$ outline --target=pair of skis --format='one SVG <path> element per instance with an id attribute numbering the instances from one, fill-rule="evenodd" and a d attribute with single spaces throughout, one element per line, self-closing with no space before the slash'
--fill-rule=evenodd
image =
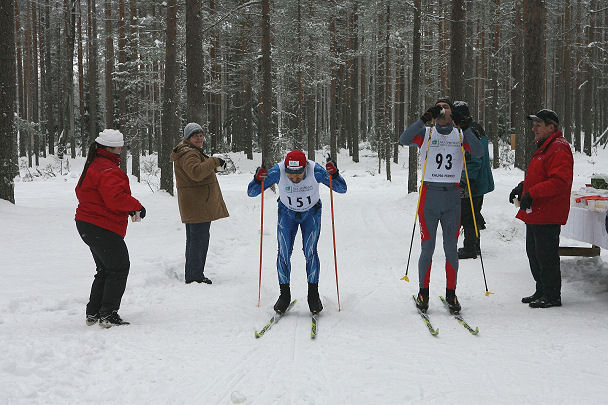
<path id="1" fill-rule="evenodd" d="M 273 325 L 279 322 L 279 321 L 287 312 L 291 310 L 297 301 L 297 298 L 290 303 L 285 312 L 280 314 L 278 313 L 274 314 L 271 318 L 266 324 L 259 332 L 256 329 L 255 334 L 255 339 L 259 338 L 265 334 L 269 330 L 270 330 Z M 315 339 L 317 335 L 318 313 L 311 313 L 311 339 Z"/>
<path id="2" fill-rule="evenodd" d="M 439 328 L 435 329 L 432 324 L 429 316 L 418 308 L 417 310 L 424 322 L 432 336 L 437 336 L 439 332 Z M 477 327 L 474 329 L 469 325 L 459 313 L 449 313 L 468 331 L 473 335 L 477 335 L 479 332 L 479 328 Z M 447 302 L 443 296 L 439 297 L 448 311 L 449 311 L 449 307 Z M 413 298 L 416 303 L 416 296 L 412 295 Z"/>

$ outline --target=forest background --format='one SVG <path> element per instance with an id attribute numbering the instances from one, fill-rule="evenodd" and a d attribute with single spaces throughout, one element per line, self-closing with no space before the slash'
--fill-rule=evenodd
<path id="1" fill-rule="evenodd" d="M 2 0 L 0 12 L 0 198 L 14 202 L 14 180 L 21 168 L 35 176 L 56 168 L 39 166 L 39 158 L 55 154 L 61 170 L 79 155 L 84 156 L 89 145 L 103 128 L 118 128 L 125 136 L 131 172 L 140 181 L 142 171 L 160 171 L 160 188 L 173 194 L 173 176 L 168 154 L 181 137 L 181 129 L 188 121 L 200 122 L 206 130 L 205 149 L 209 154 L 242 151 L 252 160 L 254 151 L 262 152 L 262 165 L 271 166 L 286 149 L 305 149 L 310 159 L 324 160 L 326 156 L 315 156 L 315 150 L 326 149 L 336 161 L 338 149 L 348 149 L 348 156 L 357 163 L 362 142 L 378 153 L 378 171 L 391 180 L 390 161 L 397 162 L 398 135 L 440 96 L 468 101 L 474 119 L 482 123 L 490 137 L 494 167 L 500 166 L 502 151 L 516 145 L 513 166 L 524 169 L 535 147 L 524 116 L 546 107 L 557 111 L 564 135 L 576 150 L 591 155 L 592 146 L 608 142 L 608 7 L 600 0 L 367 0 L 204 0 Z M 417 189 L 417 148 L 410 148 L 408 192 Z M 158 154 L 157 167 L 142 167 L 141 156 Z"/>

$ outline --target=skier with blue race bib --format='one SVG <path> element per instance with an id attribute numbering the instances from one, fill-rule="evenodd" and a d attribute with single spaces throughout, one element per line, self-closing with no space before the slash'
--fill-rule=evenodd
<path id="1" fill-rule="evenodd" d="M 278 244 L 277 267 L 280 295 L 273 308 L 279 315 L 286 311 L 291 301 L 290 286 L 290 277 L 291 267 L 290 260 L 297 231 L 299 226 L 302 233 L 303 249 L 306 260 L 306 267 L 308 286 L 308 303 L 311 313 L 319 313 L 323 308 L 318 291 L 320 264 L 317 249 L 321 226 L 321 202 L 319 192 L 319 182 L 329 187 L 331 175 L 333 191 L 340 193 L 346 193 L 347 187 L 344 178 L 340 175 L 335 163 L 329 160 L 324 168 L 319 164 L 307 159 L 304 153 L 298 150 L 293 150 L 287 154 L 284 162 L 277 163 L 269 171 L 262 167 L 258 167 L 253 179 L 248 186 L 248 196 L 254 197 L 260 194 L 262 190 L 261 185 L 263 180 L 264 190 L 278 183 L 279 190 L 277 236 Z"/>

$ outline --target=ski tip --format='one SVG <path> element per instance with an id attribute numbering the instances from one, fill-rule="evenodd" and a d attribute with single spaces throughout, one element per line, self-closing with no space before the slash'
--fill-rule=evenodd
<path id="1" fill-rule="evenodd" d="M 255 331 L 255 338 L 258 339 L 262 336 L 261 335 L 258 331 Z"/>
<path id="2" fill-rule="evenodd" d="M 489 296 L 495 294 L 493 292 L 487 291 L 485 292 L 485 296 Z"/>
<path id="3" fill-rule="evenodd" d="M 474 331 L 470 332 L 474 335 L 478 335 L 479 333 L 479 329 L 477 326 Z"/>
<path id="4" fill-rule="evenodd" d="M 407 282 L 408 282 L 410 281 L 408 276 L 406 275 L 405 275 L 399 280 L 403 280 Z"/>

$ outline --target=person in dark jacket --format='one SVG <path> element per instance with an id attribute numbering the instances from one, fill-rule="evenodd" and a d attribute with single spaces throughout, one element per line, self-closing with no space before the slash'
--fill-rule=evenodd
<path id="1" fill-rule="evenodd" d="M 91 288 L 89 301 L 86 308 L 86 324 L 90 326 L 98 322 L 101 327 L 108 328 L 112 326 L 130 324 L 117 315 L 125 289 L 130 266 L 128 250 L 124 241 L 129 215 L 135 222 L 146 216 L 146 210 L 138 200 L 131 196 L 128 177 L 120 167 L 120 154 L 124 143 L 122 134 L 118 130 L 105 129 L 90 146 L 86 162 L 75 191 L 79 203 L 75 214 L 76 226 L 81 238 L 89 247 L 96 265 L 96 274 Z"/>
<path id="2" fill-rule="evenodd" d="M 526 118 L 532 121 L 532 130 L 538 148 L 532 157 L 523 181 L 510 192 L 509 201 L 514 204 L 516 198 L 520 205 L 516 217 L 526 223 L 526 250 L 532 275 L 536 283 L 536 289 L 532 295 L 522 298 L 522 302 L 534 308 L 547 308 L 561 305 L 561 283 L 560 260 L 558 251 L 561 226 L 566 223 L 570 208 L 570 200 L 573 177 L 573 158 L 570 144 L 566 141 L 558 127 L 559 121 L 557 114 L 553 110 L 544 109 Z"/>
<path id="3" fill-rule="evenodd" d="M 185 284 L 195 283 L 213 284 L 212 282 L 204 273 L 210 238 L 210 222 L 229 216 L 216 174 L 217 167 L 226 167 L 223 159 L 216 157 L 210 157 L 203 153 L 204 132 L 201 126 L 196 123 L 188 123 L 183 130 L 184 138 L 173 150 L 169 158 L 174 164 L 179 208 L 181 219 L 186 228 L 185 277 Z"/>
<path id="4" fill-rule="evenodd" d="M 482 204 L 483 206 L 484 195 L 494 190 L 494 184 L 488 146 L 488 139 L 482 126 L 477 122 L 473 121 L 470 126 L 472 131 L 481 142 L 483 146 L 483 156 L 479 157 L 474 157 L 467 153 L 466 160 L 466 165 L 467 173 L 463 169 L 460 184 L 461 192 L 461 223 L 464 233 L 463 247 L 458 249 L 458 259 L 476 258 L 480 251 L 480 236 L 479 231 L 485 229 L 486 222 L 481 212 Z M 461 115 L 465 117 L 470 117 L 470 111 L 467 103 L 463 101 L 454 101 L 454 109 Z M 467 174 L 471 193 L 471 198 L 469 198 L 467 183 Z M 473 209 L 471 209 L 471 199 L 473 204 Z M 478 228 L 476 233 L 475 224 Z"/>

